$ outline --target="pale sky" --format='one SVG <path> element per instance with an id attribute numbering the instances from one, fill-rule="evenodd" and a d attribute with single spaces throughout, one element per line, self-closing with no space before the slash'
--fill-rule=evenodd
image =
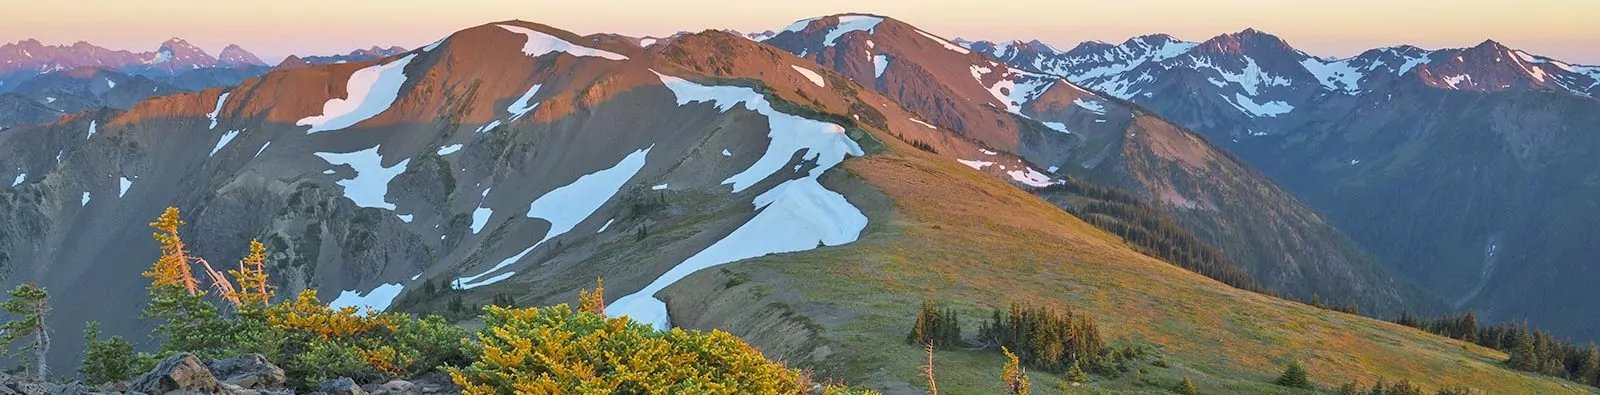
<path id="1" fill-rule="evenodd" d="M 603 32 L 640 36 L 725 28 L 747 31 L 777 30 L 798 19 L 845 12 L 865 12 L 895 17 L 942 36 L 993 40 L 1038 39 L 1064 50 L 1089 39 L 1116 43 L 1136 35 L 1164 32 L 1192 42 L 1252 27 L 1278 35 L 1300 49 L 1319 56 L 1351 56 L 1364 49 L 1407 43 L 1430 49 L 1472 46 L 1490 37 L 1514 48 L 1575 63 L 1600 64 L 1600 0 L 1533 1 L 1479 0 L 1270 0 L 1120 0 L 1116 1 L 1032 0 L 801 0 L 779 1 L 715 0 L 441 0 L 277 0 L 262 2 L 231 0 L 114 0 L 42 1 L 6 0 L 4 23 L 0 23 L 0 41 L 11 42 L 33 37 L 47 44 L 67 44 L 81 40 L 116 49 L 148 52 L 170 37 L 181 37 L 215 55 L 223 46 L 235 42 L 273 64 L 288 54 L 328 54 L 373 45 L 419 47 L 463 28 L 494 21 L 519 19 L 543 23 L 582 35 Z"/>

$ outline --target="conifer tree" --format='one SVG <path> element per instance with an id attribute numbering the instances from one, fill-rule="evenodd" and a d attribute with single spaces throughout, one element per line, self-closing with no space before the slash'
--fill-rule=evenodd
<path id="1" fill-rule="evenodd" d="M 1190 378 L 1186 374 L 1182 380 L 1175 389 L 1178 393 L 1186 395 L 1198 395 L 1199 393 L 1197 388 Z"/>
<path id="2" fill-rule="evenodd" d="M 12 297 L 0 305 L 0 308 L 17 318 L 0 325 L 0 339 L 9 344 L 29 338 L 20 351 L 31 354 L 29 362 L 35 363 L 35 378 L 40 381 L 47 381 L 49 372 L 46 357 L 51 342 L 46 320 L 50 310 L 47 290 L 30 283 L 19 285 L 7 293 Z"/>
<path id="3" fill-rule="evenodd" d="M 268 276 L 265 269 L 265 246 L 257 240 L 251 240 L 250 245 L 250 254 L 240 261 L 238 269 L 230 269 L 228 273 L 238 285 L 238 289 L 232 293 L 231 300 L 238 300 L 241 311 L 261 308 L 267 305 L 273 297 L 273 287 L 268 284 Z"/>
<path id="4" fill-rule="evenodd" d="M 205 293 L 199 290 L 198 284 L 193 276 L 188 253 L 178 232 L 178 227 L 184 224 L 179 217 L 179 209 L 170 207 L 155 221 L 149 225 L 156 230 L 154 237 L 161 245 L 161 256 L 144 276 L 151 278 L 152 282 L 148 289 L 149 301 L 141 317 L 162 321 L 155 332 L 166 339 L 161 345 L 164 351 L 218 350 L 228 343 L 227 322 L 221 318 L 216 306 L 204 300 Z M 210 355 L 202 357 L 220 357 L 220 355 Z"/>
<path id="5" fill-rule="evenodd" d="M 1591 342 L 1584 354 L 1579 364 L 1578 373 L 1575 380 L 1584 383 L 1596 386 L 1600 386 L 1600 348 L 1596 344 Z"/>
<path id="6" fill-rule="evenodd" d="M 85 347 L 83 361 L 78 370 L 85 382 L 92 385 L 130 380 L 134 377 L 137 361 L 133 345 L 120 337 L 115 336 L 102 340 L 98 322 L 90 322 L 85 329 Z"/>
<path id="7" fill-rule="evenodd" d="M 1081 369 L 1079 361 L 1074 361 L 1072 365 L 1066 373 L 1066 380 L 1075 384 L 1084 383 L 1088 381 L 1088 375 Z"/>
<path id="8" fill-rule="evenodd" d="M 1309 389 L 1313 387 L 1307 376 L 1307 373 L 1298 361 L 1293 361 L 1286 369 L 1279 378 L 1275 380 L 1275 384 L 1288 387 L 1295 388 Z"/>

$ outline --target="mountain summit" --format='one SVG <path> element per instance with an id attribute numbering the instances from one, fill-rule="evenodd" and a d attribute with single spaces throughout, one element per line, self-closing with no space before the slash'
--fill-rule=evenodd
<path id="1" fill-rule="evenodd" d="M 252 53 L 235 44 L 231 44 L 227 46 L 218 54 L 217 63 L 227 67 L 256 66 L 266 66 L 268 65 Z"/>

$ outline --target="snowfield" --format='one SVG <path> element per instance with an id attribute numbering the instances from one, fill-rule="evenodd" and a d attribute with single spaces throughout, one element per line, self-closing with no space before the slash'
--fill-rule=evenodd
<path id="1" fill-rule="evenodd" d="M 1006 173 L 1015 181 L 1031 186 L 1038 187 L 1045 187 L 1052 184 L 1050 177 L 1035 170 L 1030 167 L 1024 167 L 1024 170 L 1011 170 Z"/>
<path id="2" fill-rule="evenodd" d="M 1107 111 L 1103 101 L 1089 100 L 1082 98 L 1077 98 L 1073 100 L 1075 105 L 1089 111 L 1099 115 L 1105 115 Z"/>
<path id="3" fill-rule="evenodd" d="M 454 144 L 440 147 L 436 152 L 437 155 L 443 156 L 451 154 L 459 151 L 463 146 L 463 144 Z"/>
<path id="4" fill-rule="evenodd" d="M 532 98 L 541 88 L 542 84 L 535 84 L 522 96 L 510 106 L 506 110 L 511 114 L 510 121 L 516 121 L 529 112 L 537 108 L 539 102 L 532 102 Z"/>
<path id="5" fill-rule="evenodd" d="M 984 167 L 995 164 L 993 162 L 974 160 L 957 159 L 957 161 L 965 165 L 978 170 L 982 170 Z"/>
<path id="6" fill-rule="evenodd" d="M 207 114 L 210 121 L 210 125 L 209 129 L 215 129 L 218 124 L 218 117 L 224 106 L 231 92 L 222 92 L 219 97 L 215 108 L 212 112 Z"/>
<path id="7" fill-rule="evenodd" d="M 415 58 L 414 54 L 397 59 L 386 64 L 375 65 L 353 72 L 346 84 L 346 98 L 332 98 L 324 103 L 322 114 L 303 118 L 297 121 L 296 126 L 310 126 L 307 134 L 344 129 L 371 118 L 387 110 L 397 100 L 400 88 L 407 80 L 404 70 L 411 60 Z"/>
<path id="8" fill-rule="evenodd" d="M 17 186 L 23 183 L 26 179 L 27 174 L 25 173 L 21 173 L 16 177 L 11 185 L 13 187 Z"/>
<path id="9" fill-rule="evenodd" d="M 208 157 L 214 157 L 214 155 L 236 138 L 240 132 L 240 130 L 230 130 L 223 135 L 208 155 Z"/>
<path id="10" fill-rule="evenodd" d="M 86 138 L 92 138 L 97 132 L 97 121 L 91 119 L 91 124 L 89 125 Z"/>
<path id="11" fill-rule="evenodd" d="M 864 154 L 856 143 L 845 135 L 843 127 L 835 124 L 813 120 L 776 111 L 763 95 L 749 88 L 730 86 L 712 86 L 702 85 L 678 78 L 657 73 L 665 86 L 674 93 L 680 106 L 696 102 L 710 102 L 723 112 L 743 103 L 745 108 L 768 117 L 770 131 L 768 136 L 771 140 L 764 155 L 745 170 L 726 179 L 721 184 L 733 184 L 733 192 L 738 193 L 782 169 L 789 161 L 793 153 L 806 150 L 805 160 L 816 160 L 818 165 L 810 172 L 813 177 L 843 161 L 846 155 L 860 156 Z"/>
<path id="12" fill-rule="evenodd" d="M 119 189 L 118 198 L 124 197 L 128 190 L 131 186 L 133 184 L 132 181 L 125 177 L 119 177 Z"/>
<path id="13" fill-rule="evenodd" d="M 624 315 L 660 329 L 671 327 L 665 303 L 654 296 L 660 290 L 699 270 L 744 259 L 779 253 L 812 250 L 820 245 L 837 246 L 855 241 L 867 224 L 867 218 L 841 195 L 827 189 L 818 183 L 815 175 L 787 181 L 756 197 L 754 203 L 759 211 L 756 216 L 724 238 L 675 266 L 639 291 L 616 300 L 606 307 L 607 315 Z"/>
<path id="14" fill-rule="evenodd" d="M 366 308 L 372 311 L 383 311 L 388 307 L 404 288 L 402 284 L 396 283 L 389 283 L 380 285 L 363 295 L 353 290 L 343 290 L 335 300 L 329 303 L 330 308 L 338 309 L 346 307 Z"/>
<path id="15" fill-rule="evenodd" d="M 542 239 L 517 254 L 498 263 L 490 269 L 476 275 L 458 278 L 455 282 L 465 288 L 469 288 L 492 284 L 510 276 L 499 276 L 482 280 L 478 279 L 512 264 L 546 241 L 566 233 L 595 212 L 620 191 L 622 187 L 643 168 L 652 145 L 629 154 L 613 167 L 582 176 L 571 183 L 554 189 L 536 199 L 530 204 L 527 217 L 547 220 L 552 225 Z"/>
<path id="16" fill-rule="evenodd" d="M 813 83 L 819 87 L 825 87 L 824 79 L 817 72 L 795 65 L 791 65 L 791 67 Z"/>
<path id="17" fill-rule="evenodd" d="M 872 58 L 874 66 L 874 74 L 875 78 L 881 78 L 889 64 L 889 58 L 885 55 L 874 55 Z"/>
<path id="18" fill-rule="evenodd" d="M 339 153 L 319 152 L 313 153 L 333 165 L 348 165 L 357 171 L 355 178 L 337 181 L 336 184 L 344 188 L 343 194 L 359 207 L 378 208 L 392 210 L 396 208 L 393 204 L 386 202 L 389 182 L 404 171 L 410 159 L 402 160 L 393 166 L 385 167 L 381 165 L 382 159 L 378 152 L 378 146 L 364 150 L 350 153 Z"/>
<path id="19" fill-rule="evenodd" d="M 923 36 L 940 44 L 947 49 L 962 54 L 971 54 L 970 50 L 933 35 L 919 29 L 915 31 Z"/>
<path id="20" fill-rule="evenodd" d="M 871 34 L 877 25 L 883 21 L 883 18 L 860 15 L 848 15 L 838 17 L 839 21 L 837 25 L 833 27 L 825 37 L 823 45 L 827 46 L 831 46 L 835 45 L 836 41 L 845 34 L 855 31 L 865 31 Z M 805 29 L 802 24 L 801 29 Z"/>
<path id="21" fill-rule="evenodd" d="M 765 179 L 786 165 L 791 157 L 800 150 L 807 150 L 805 160 L 816 160 L 817 166 L 803 178 L 788 180 L 755 197 L 753 204 L 758 214 L 726 236 L 661 275 L 641 290 L 614 301 L 605 309 L 608 315 L 624 315 L 663 330 L 671 326 L 665 303 L 654 296 L 657 292 L 699 270 L 736 261 L 770 254 L 811 250 L 821 245 L 836 246 L 855 241 L 867 225 L 867 218 L 841 195 L 825 188 L 817 180 L 824 171 L 839 164 L 846 155 L 865 155 L 860 147 L 845 135 L 839 125 L 806 119 L 774 110 L 764 97 L 747 88 L 699 85 L 685 80 L 657 73 L 661 80 L 676 95 L 679 106 L 702 101 L 711 103 L 724 112 L 739 103 L 768 117 L 770 143 L 762 157 L 748 169 L 728 179 L 724 184 L 733 183 L 735 193 Z"/>
<path id="22" fill-rule="evenodd" d="M 561 52 L 580 57 L 598 57 L 611 60 L 628 60 L 626 56 L 606 51 L 574 44 L 551 35 L 524 27 L 502 24 L 497 26 L 511 32 L 524 35 L 527 39 L 522 48 L 522 52 L 528 56 L 535 57 L 556 52 Z"/>

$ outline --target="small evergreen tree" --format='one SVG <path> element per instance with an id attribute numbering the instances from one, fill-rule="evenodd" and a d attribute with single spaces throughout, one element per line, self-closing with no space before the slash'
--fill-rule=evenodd
<path id="1" fill-rule="evenodd" d="M 1088 382 L 1088 376 L 1081 368 L 1079 361 L 1074 361 L 1073 363 L 1067 372 L 1065 377 L 1067 381 L 1076 384 Z"/>
<path id="2" fill-rule="evenodd" d="M 46 357 L 51 342 L 46 324 L 46 319 L 50 311 L 47 290 L 30 283 L 19 285 L 7 293 L 12 297 L 0 305 L 0 308 L 17 317 L 0 326 L 0 339 L 8 345 L 24 339 L 32 339 L 23 345 L 20 351 L 31 355 L 26 357 L 35 365 L 35 378 L 40 381 L 47 381 L 49 372 Z"/>
<path id="3" fill-rule="evenodd" d="M 1003 368 L 1002 379 L 1008 395 L 1027 395 L 1031 393 L 1031 385 L 1025 371 L 1021 366 L 1017 356 L 1002 346 L 1002 353 L 1006 356 L 1007 361 Z"/>
<path id="4" fill-rule="evenodd" d="M 1189 395 L 1198 395 L 1199 393 L 1198 389 L 1192 381 L 1189 376 L 1185 375 L 1180 383 L 1176 386 L 1175 391 L 1180 394 Z"/>
<path id="5" fill-rule="evenodd" d="M 83 361 L 78 370 L 85 382 L 91 385 L 96 385 L 104 383 L 126 381 L 134 377 L 138 363 L 133 344 L 117 336 L 102 340 L 98 322 L 90 322 L 85 329 L 85 347 Z"/>
<path id="6" fill-rule="evenodd" d="M 1279 378 L 1275 380 L 1275 384 L 1288 387 L 1295 388 L 1309 389 L 1314 387 L 1308 379 L 1306 371 L 1298 361 L 1293 361 L 1285 370 Z"/>

